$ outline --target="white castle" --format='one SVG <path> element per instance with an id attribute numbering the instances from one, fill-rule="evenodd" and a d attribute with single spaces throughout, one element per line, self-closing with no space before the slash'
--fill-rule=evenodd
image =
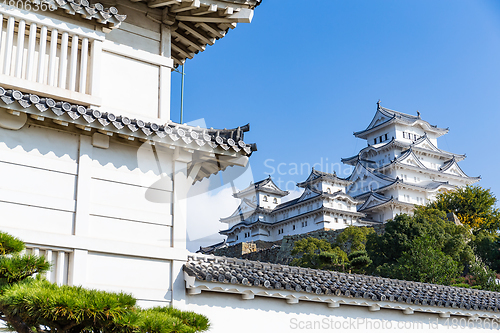
<path id="1" fill-rule="evenodd" d="M 241 199 L 241 204 L 231 216 L 220 220 L 229 226 L 219 233 L 227 236 L 227 244 L 234 244 L 245 241 L 276 241 L 282 239 L 284 235 L 294 235 L 322 229 L 342 229 L 350 225 L 361 226 L 382 223 L 402 213 L 411 214 L 416 205 L 424 205 L 433 200 L 438 193 L 477 182 L 481 177 L 468 177 L 457 163 L 466 157 L 438 149 L 437 139 L 450 131 L 430 124 L 421 118 L 419 112 L 415 116 L 388 109 L 381 106 L 379 100 L 375 115 L 365 130 L 353 133 L 356 137 L 367 140 L 367 146 L 354 156 L 342 159 L 343 163 L 354 166 L 352 174 L 344 179 L 333 174 L 321 172 L 313 169 L 307 180 L 296 185 L 305 189 L 299 198 L 282 203 L 282 199 L 289 193 L 278 188 L 271 178 L 260 181 L 239 192 L 233 196 Z"/>

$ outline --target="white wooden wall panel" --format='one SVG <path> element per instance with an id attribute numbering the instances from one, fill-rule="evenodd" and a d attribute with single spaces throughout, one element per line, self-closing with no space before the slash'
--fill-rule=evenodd
<path id="1" fill-rule="evenodd" d="M 3 202 L 0 202 L 0 210 L 2 218 L 1 223 L 2 227 L 9 227 L 21 229 L 33 230 L 70 235 L 73 233 L 73 227 L 74 213 L 56 210 Z"/>
<path id="2" fill-rule="evenodd" d="M 56 198 L 61 198 L 73 200 L 75 196 L 75 190 L 76 176 L 74 175 L 57 172 L 14 164 L 6 163 L 0 161 L 0 180 L 1 188 L 5 190 L 10 190 L 24 192 L 32 194 L 39 194 L 51 197 L 57 200 Z"/>
<path id="3" fill-rule="evenodd" d="M 90 215 L 96 216 L 117 218 L 120 219 L 132 221 L 167 225 L 172 225 L 172 218 L 170 214 L 170 211 L 165 213 L 156 213 L 125 207 L 119 207 L 100 204 L 92 203 L 90 210 Z"/>
<path id="4" fill-rule="evenodd" d="M 121 291 L 126 287 L 127 292 L 132 292 L 137 299 L 164 300 L 170 289 L 171 285 L 171 261 L 146 258 L 130 257 L 126 256 L 89 252 L 87 259 L 87 277 L 85 286 L 114 291 Z"/>
<path id="5" fill-rule="evenodd" d="M 168 151 L 162 151 L 160 147 L 157 150 L 157 161 L 150 146 L 146 144 L 139 147 L 119 143 L 111 141 L 109 149 L 103 149 L 95 148 L 93 151 L 93 164 L 92 177 L 141 186 L 148 187 L 161 179 L 161 186 L 156 188 L 167 190 L 172 190 L 172 183 L 169 176 L 172 172 L 172 153 L 169 148 Z"/>
<path id="6" fill-rule="evenodd" d="M 169 226 L 123 220 L 123 219 L 108 218 L 97 216 L 90 216 L 89 221 L 89 236 L 97 238 L 118 240 L 133 243 L 142 243 L 152 245 L 171 247 L 171 227 Z"/>
<path id="7" fill-rule="evenodd" d="M 107 34 L 106 39 L 107 40 L 114 42 L 117 44 L 121 44 L 130 46 L 136 49 L 143 50 L 149 52 L 153 54 L 160 54 L 160 34 L 152 32 L 146 36 L 142 36 L 136 33 L 126 31 L 121 28 L 120 29 L 116 29 Z"/>
<path id="8" fill-rule="evenodd" d="M 91 203 L 90 214 L 141 221 L 156 223 L 162 223 L 163 217 L 171 214 L 171 204 L 168 202 L 162 203 L 152 202 L 146 199 L 146 191 L 150 191 L 158 198 L 171 202 L 172 193 L 168 191 L 162 191 L 131 185 L 96 179 L 92 179 L 91 184 Z"/>
<path id="9" fill-rule="evenodd" d="M 17 131 L 8 130 L 0 128 L 0 160 L 5 161 L 52 170 L 76 174 L 78 151 L 78 136 L 76 135 L 31 125 L 23 127 L 21 130 Z M 16 161 L 14 156 L 18 156 L 19 161 Z"/>

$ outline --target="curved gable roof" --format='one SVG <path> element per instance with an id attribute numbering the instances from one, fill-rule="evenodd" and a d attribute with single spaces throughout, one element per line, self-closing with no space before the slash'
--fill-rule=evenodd
<path id="1" fill-rule="evenodd" d="M 355 176 L 361 174 L 366 173 L 370 174 L 379 179 L 383 182 L 385 183 L 389 182 L 390 183 L 394 182 L 396 179 L 378 172 L 367 167 L 366 167 L 362 161 L 358 161 L 355 168 L 352 174 L 347 178 L 351 181 L 356 181 Z"/>
<path id="2" fill-rule="evenodd" d="M 449 152 L 443 150 L 437 147 L 432 143 L 428 137 L 427 133 L 426 133 L 410 145 L 412 146 L 411 147 L 421 150 L 431 151 L 440 155 L 448 156 L 452 156 L 459 161 L 463 160 L 467 156 L 460 154 L 456 154 Z"/>
<path id="3" fill-rule="evenodd" d="M 427 169 L 427 168 L 419 159 L 414 152 L 411 146 L 410 148 L 392 162 L 392 163 L 396 163 L 412 165 L 423 169 Z"/>
<path id="4" fill-rule="evenodd" d="M 276 195 L 280 197 L 283 197 L 289 194 L 289 192 L 281 190 L 272 180 L 271 175 L 269 177 L 263 180 L 259 181 L 255 183 L 251 183 L 250 186 L 232 195 L 236 198 L 241 198 L 253 192 L 255 193 L 260 192 Z"/>
<path id="5" fill-rule="evenodd" d="M 305 187 L 311 184 L 312 184 L 325 180 L 345 186 L 350 184 L 351 182 L 346 179 L 338 177 L 335 173 L 328 173 L 316 170 L 313 167 L 312 170 L 310 174 L 307 179 L 303 182 L 297 183 L 298 188 L 299 187 Z"/>
<path id="6" fill-rule="evenodd" d="M 371 192 L 369 197 L 367 198 L 365 202 L 358 210 L 360 212 L 367 209 L 383 204 L 389 202 L 392 198 L 384 196 L 375 192 Z"/>
<path id="7" fill-rule="evenodd" d="M 377 110 L 372 120 L 366 129 L 358 132 L 354 132 L 354 135 L 359 138 L 366 139 L 368 134 L 375 130 L 380 129 L 391 123 L 396 122 L 406 124 L 411 126 L 418 125 L 425 129 L 442 135 L 447 133 L 449 129 L 440 128 L 425 121 L 421 119 L 420 115 L 416 116 L 411 115 L 407 114 L 397 111 L 382 107 L 379 100 L 377 104 Z"/>
<path id="8" fill-rule="evenodd" d="M 444 173 L 453 174 L 468 178 L 472 178 L 474 177 L 469 177 L 460 167 L 457 162 L 455 158 L 452 158 L 452 159 L 446 162 L 440 169 L 440 171 Z"/>

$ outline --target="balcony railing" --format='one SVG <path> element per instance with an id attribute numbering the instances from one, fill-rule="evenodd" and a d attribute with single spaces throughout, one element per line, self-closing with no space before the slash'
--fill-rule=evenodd
<path id="1" fill-rule="evenodd" d="M 102 34 L 98 32 L 35 13 L 0 4 L 0 69 L 0 82 L 15 89 L 42 94 L 48 97 L 57 98 L 84 105 L 99 105 L 96 81 L 99 75 L 97 66 L 100 61 Z"/>
<path id="2" fill-rule="evenodd" d="M 27 246 L 26 253 L 30 253 L 39 256 L 44 256 L 47 262 L 51 263 L 51 269 L 46 274 L 47 280 L 53 283 L 57 283 L 59 285 L 68 285 L 69 275 L 69 269 L 71 254 L 71 250 L 39 248 L 40 247 L 31 247 Z"/>

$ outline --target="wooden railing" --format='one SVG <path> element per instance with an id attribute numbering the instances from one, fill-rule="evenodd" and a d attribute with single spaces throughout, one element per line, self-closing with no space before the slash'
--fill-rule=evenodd
<path id="1" fill-rule="evenodd" d="M 40 248 L 27 246 L 26 252 L 39 256 L 44 256 L 47 262 L 51 263 L 51 269 L 46 273 L 46 277 L 49 282 L 56 283 L 59 285 L 68 285 L 69 277 L 69 267 L 70 263 L 71 251 L 69 250 Z"/>
<path id="2" fill-rule="evenodd" d="M 103 38 L 101 33 L 57 20 L 49 17 L 7 6 L 2 4 L 0 8 L 0 59 L 0 83 L 10 85 L 17 89 L 29 92 L 35 91 L 43 95 L 52 94 L 48 97 L 56 97 L 80 104 L 98 105 L 98 92 L 93 85 L 98 86 L 95 82 L 98 78 L 96 65 L 100 60 L 101 46 Z M 54 89 L 47 89 L 48 85 Z"/>

